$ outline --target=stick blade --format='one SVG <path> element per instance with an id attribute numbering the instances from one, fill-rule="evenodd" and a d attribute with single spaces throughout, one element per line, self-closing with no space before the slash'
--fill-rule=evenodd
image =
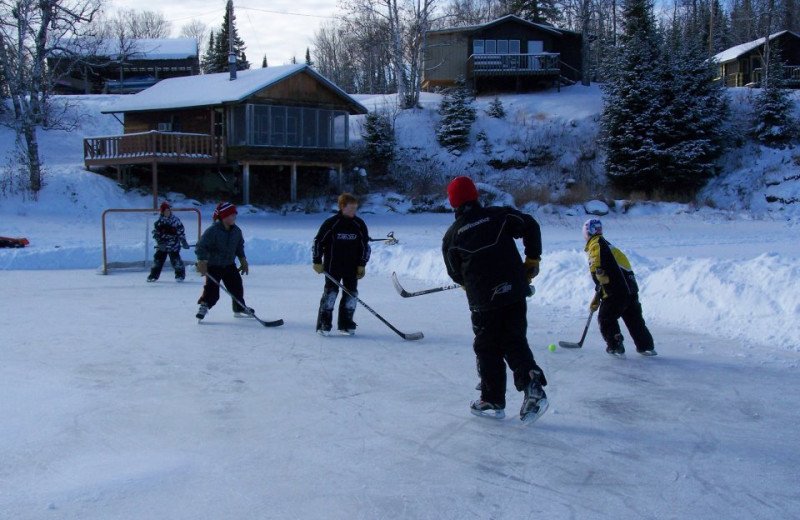
<path id="1" fill-rule="evenodd" d="M 399 281 L 395 272 L 393 272 L 392 275 L 392 279 L 394 286 L 396 290 L 401 296 L 402 297 L 406 298 L 410 296 L 410 292 L 409 294 L 400 284 Z"/>
<path id="2" fill-rule="evenodd" d="M 563 348 L 570 349 L 579 349 L 583 346 L 582 345 L 578 343 L 559 341 L 559 346 Z"/>
<path id="3" fill-rule="evenodd" d="M 279 320 L 269 321 L 259 320 L 259 321 L 263 326 L 268 327 L 275 327 L 282 326 L 285 322 L 281 319 L 277 319 Z"/>
<path id="4" fill-rule="evenodd" d="M 423 339 L 424 337 L 423 333 L 421 332 L 414 332 L 412 333 L 406 333 L 402 335 L 403 339 L 411 341 Z"/>

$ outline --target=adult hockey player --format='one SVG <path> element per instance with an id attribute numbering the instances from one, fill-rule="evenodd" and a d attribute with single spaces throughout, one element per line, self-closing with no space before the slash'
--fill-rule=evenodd
<path id="1" fill-rule="evenodd" d="M 499 419 L 505 417 L 506 363 L 512 372 L 515 388 L 524 393 L 519 419 L 525 422 L 533 422 L 545 412 L 549 405 L 543 388 L 547 383 L 544 373 L 536 363 L 527 341 L 527 298 L 531 280 L 538 275 L 542 245 L 539 225 L 531 216 L 509 207 L 483 207 L 478 200 L 478 190 L 470 178 L 461 176 L 454 179 L 447 187 L 450 204 L 455 210 L 455 221 L 443 237 L 442 252 L 448 275 L 465 289 L 469 306 L 474 337 L 473 349 L 477 357 L 478 369 L 481 379 L 481 399 L 470 403 L 470 410 L 474 415 Z M 521 239 L 526 257 L 524 263 L 517 249 L 516 239 Z"/>
<path id="2" fill-rule="evenodd" d="M 180 254 L 181 247 L 188 250 L 189 246 L 185 236 L 184 226 L 178 217 L 173 214 L 170 206 L 165 200 L 160 207 L 160 216 L 154 224 L 152 235 L 156 245 L 153 264 L 147 282 L 154 282 L 159 279 L 164 264 L 168 255 L 175 274 L 175 281 L 182 282 L 185 278 L 185 266 Z"/>
<path id="3" fill-rule="evenodd" d="M 344 286 L 353 296 L 357 296 L 358 281 L 364 277 L 366 265 L 370 258 L 371 250 L 367 225 L 356 213 L 358 208 L 358 199 L 349 193 L 342 193 L 338 198 L 338 212 L 323 222 L 314 239 L 312 253 L 312 267 L 319 275 L 325 271 Z M 328 335 L 332 328 L 333 313 L 339 289 L 338 285 L 326 277 L 317 317 L 316 332 L 321 335 Z M 337 328 L 341 334 L 353 335 L 357 325 L 353 320 L 357 300 L 344 292 L 339 305 L 337 320 Z"/>
<path id="4" fill-rule="evenodd" d="M 657 355 L 652 336 L 646 325 L 642 315 L 642 309 L 638 296 L 639 289 L 630 262 L 623 252 L 612 245 L 604 238 L 602 223 L 598 218 L 591 218 L 583 224 L 583 235 L 586 242 L 585 251 L 588 256 L 589 270 L 596 287 L 595 295 L 590 304 L 590 311 L 598 311 L 598 322 L 600 331 L 607 345 L 606 352 L 617 357 L 624 357 L 625 353 L 621 331 L 618 320 L 622 318 L 633 340 L 639 354 L 650 356 Z"/>
<path id="5" fill-rule="evenodd" d="M 204 277 L 207 273 L 224 285 L 236 299 L 245 304 L 242 276 L 249 273 L 249 266 L 245 255 L 242 231 L 235 223 L 238 213 L 235 206 L 228 202 L 220 202 L 213 213 L 213 223 L 202 235 L 196 246 L 197 270 Z M 207 277 L 202 294 L 198 301 L 200 306 L 196 315 L 198 320 L 202 320 L 219 299 L 220 287 Z M 232 298 L 233 314 L 238 317 L 247 317 L 251 315 Z M 239 258 L 240 266 L 237 270 L 235 258 Z M 250 307 L 250 313 L 254 312 Z"/>

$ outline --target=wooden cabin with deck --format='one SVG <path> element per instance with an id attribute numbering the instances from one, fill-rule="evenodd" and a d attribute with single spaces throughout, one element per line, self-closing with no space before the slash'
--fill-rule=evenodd
<path id="1" fill-rule="evenodd" d="M 161 39 L 129 39 L 122 41 L 111 39 L 95 41 L 77 40 L 48 58 L 48 66 L 53 73 L 55 92 L 62 94 L 128 94 L 140 92 L 167 78 L 196 75 L 200 73 L 197 41 L 193 38 L 165 38 Z"/>
<path id="2" fill-rule="evenodd" d="M 480 93 L 505 91 L 520 92 L 566 84 L 573 84 L 581 79 L 582 62 L 581 53 L 582 37 L 580 33 L 559 29 L 552 26 L 528 21 L 514 15 L 508 15 L 484 24 L 433 30 L 426 32 L 422 86 L 424 90 L 452 87 L 462 80 L 474 91 Z"/>
<path id="3" fill-rule="evenodd" d="M 762 38 L 738 45 L 721 52 L 713 57 L 719 68 L 718 78 L 728 87 L 741 87 L 745 86 L 758 87 L 763 73 L 765 45 L 765 38 Z M 800 88 L 800 34 L 787 30 L 773 33 L 769 38 L 771 46 L 775 46 L 779 49 L 783 66 L 784 80 L 787 88 Z"/>
<path id="4" fill-rule="evenodd" d="M 313 196 L 324 188 L 333 169 L 341 180 L 343 164 L 348 156 L 350 115 L 367 114 L 368 110 L 333 83 L 305 64 L 300 64 L 170 79 L 164 80 L 137 95 L 122 97 L 117 105 L 102 112 L 122 116 L 123 135 L 84 138 L 84 159 L 86 168 L 115 167 L 120 183 L 135 169 L 142 175 L 151 174 L 154 208 L 158 201 L 159 175 L 172 181 L 173 188 L 225 197 L 247 205 L 252 201 L 296 201 L 299 193 Z"/>

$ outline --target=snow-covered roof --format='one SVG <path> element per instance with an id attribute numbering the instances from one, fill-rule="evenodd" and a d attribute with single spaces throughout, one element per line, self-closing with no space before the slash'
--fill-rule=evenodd
<path id="1" fill-rule="evenodd" d="M 538 28 L 557 35 L 562 35 L 563 31 L 551 26 L 529 21 L 513 14 L 509 14 L 497 19 L 485 23 L 466 26 L 452 27 L 438 29 L 427 31 L 431 33 L 444 32 L 467 32 L 489 27 L 509 20 L 514 20 L 527 25 Z"/>
<path id="2" fill-rule="evenodd" d="M 767 39 L 763 37 L 758 39 L 735 46 L 725 50 L 715 55 L 713 59 L 720 63 L 728 62 L 737 58 L 764 44 Z M 787 33 L 791 33 L 800 38 L 800 35 L 788 30 L 783 30 L 770 35 L 769 39 L 771 41 L 780 36 Z"/>
<path id="3" fill-rule="evenodd" d="M 112 113 L 146 111 L 221 105 L 227 103 L 242 101 L 259 90 L 279 82 L 302 71 L 309 73 L 355 106 L 361 114 L 369 111 L 332 82 L 305 64 L 296 64 L 238 71 L 236 80 L 231 80 L 228 72 L 181 77 L 165 79 L 151 87 L 134 95 L 124 97 L 112 108 L 101 112 Z"/>
<path id="4" fill-rule="evenodd" d="M 65 45 L 65 52 L 71 52 L 83 56 L 101 56 L 116 59 L 123 53 L 128 59 L 143 60 L 163 60 L 192 58 L 198 56 L 198 47 L 196 38 L 171 38 L 149 39 L 127 39 L 122 42 L 117 39 L 110 38 L 94 42 L 84 39 L 72 40 L 72 42 Z"/>

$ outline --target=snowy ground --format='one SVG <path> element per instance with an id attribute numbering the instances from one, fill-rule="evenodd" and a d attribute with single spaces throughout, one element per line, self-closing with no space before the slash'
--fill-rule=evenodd
<path id="1" fill-rule="evenodd" d="M 643 301 L 660 356 L 649 359 L 632 354 L 624 361 L 608 358 L 594 323 L 583 351 L 547 350 L 549 342 L 577 340 L 585 320 L 588 278 L 581 257 L 577 226 L 543 220 L 546 253 L 529 312 L 529 339 L 537 359 L 547 373 L 552 410 L 532 426 L 522 426 L 515 413 L 521 397 L 510 387 L 508 419 L 495 423 L 470 416 L 467 408 L 476 380 L 469 322 L 463 292 L 457 290 L 410 299 L 399 298 L 389 280 L 394 269 L 410 291 L 443 282 L 437 246 L 451 215 L 394 216 L 362 214 L 377 237 L 393 230 L 402 242 L 394 247 L 378 244 L 359 293 L 364 301 L 403 331 L 425 333 L 419 342 L 405 342 L 363 309 L 357 310 L 357 336 L 320 338 L 312 330 L 322 282 L 304 259 L 289 261 L 299 248 L 304 255 L 322 216 L 245 216 L 241 219 L 254 265 L 246 282 L 246 298 L 262 318 L 284 317 L 285 326 L 268 330 L 251 321 L 232 318 L 225 296 L 200 326 L 193 317 L 202 282 L 193 274 L 183 285 L 173 282 L 168 267 L 158 283 L 146 285 L 144 271 L 98 275 L 96 248 L 91 269 L 0 270 L 5 304 L 1 319 L 4 358 L 0 371 L 0 440 L 0 519 L 394 518 L 625 518 L 792 518 L 800 515 L 797 401 L 800 397 L 797 342 L 780 344 L 738 338 L 746 327 L 770 331 L 757 319 L 762 315 L 744 280 L 731 289 L 740 301 L 727 300 L 727 292 L 703 303 L 698 298 L 722 290 L 714 283 L 727 271 L 750 265 L 764 285 L 784 267 L 797 275 L 797 230 L 777 221 L 737 221 L 734 226 L 716 217 L 661 217 L 673 230 L 652 244 L 649 217 L 607 220 L 606 232 L 643 265 Z M 710 317 L 714 306 L 749 307 L 752 322 L 722 335 L 712 317 L 705 334 L 691 318 L 682 326 L 661 318 L 657 309 L 667 306 Z M 681 266 L 706 271 L 683 288 L 683 300 L 667 288 L 681 276 Z M 772 285 L 775 300 L 797 298 L 784 292 L 783 281 Z M 797 307 L 781 317 L 788 327 L 797 327 Z M 75 231 L 76 243 L 97 241 Z"/>
<path id="2" fill-rule="evenodd" d="M 122 192 L 112 181 L 81 170 L 79 138 L 45 133 L 41 143 L 51 172 L 38 202 L 0 196 L 0 235 L 30 239 L 29 248 L 0 250 L 0 352 L 0 519 L 374 519 L 675 518 L 778 519 L 800 517 L 800 453 L 797 449 L 800 343 L 800 232 L 797 217 L 644 204 L 603 218 L 607 237 L 630 255 L 640 281 L 645 316 L 655 336 L 658 358 L 610 359 L 593 323 L 584 350 L 548 352 L 546 345 L 580 337 L 592 288 L 580 239 L 581 208 L 535 210 L 545 236 L 542 268 L 529 309 L 529 342 L 548 379 L 551 410 L 534 425 L 523 426 L 515 414 L 522 398 L 510 387 L 506 421 L 492 422 L 470 416 L 467 403 L 477 397 L 471 329 L 464 295 L 459 289 L 410 299 L 400 299 L 389 280 L 393 270 L 410 291 L 448 283 L 438 248 L 452 214 L 393 214 L 376 194 L 364 202 L 361 213 L 375 238 L 394 230 L 399 245 L 376 244 L 359 296 L 400 330 L 425 333 L 423 341 L 405 342 L 364 309 L 357 310 L 357 336 L 320 338 L 312 331 L 323 280 L 310 269 L 310 242 L 325 215 L 280 214 L 240 207 L 252 274 L 245 279 L 246 300 L 265 319 L 282 317 L 287 324 L 274 330 L 232 316 L 226 295 L 201 326 L 193 317 L 202 282 L 193 272 L 184 284 L 173 283 L 168 265 L 158 283 L 146 284 L 144 271 L 117 271 L 101 276 L 100 215 L 105 208 L 148 208 L 151 196 Z M 146 227 L 112 226 L 115 237 L 130 230 L 129 243 L 113 253 L 142 258 Z M 198 205 L 207 226 L 213 205 Z M 106 121 L 90 135 L 114 133 Z M 178 206 L 195 204 L 171 193 Z M 98 97 L 96 110 L 114 97 Z M 0 129 L 0 149 L 9 143 Z"/>

